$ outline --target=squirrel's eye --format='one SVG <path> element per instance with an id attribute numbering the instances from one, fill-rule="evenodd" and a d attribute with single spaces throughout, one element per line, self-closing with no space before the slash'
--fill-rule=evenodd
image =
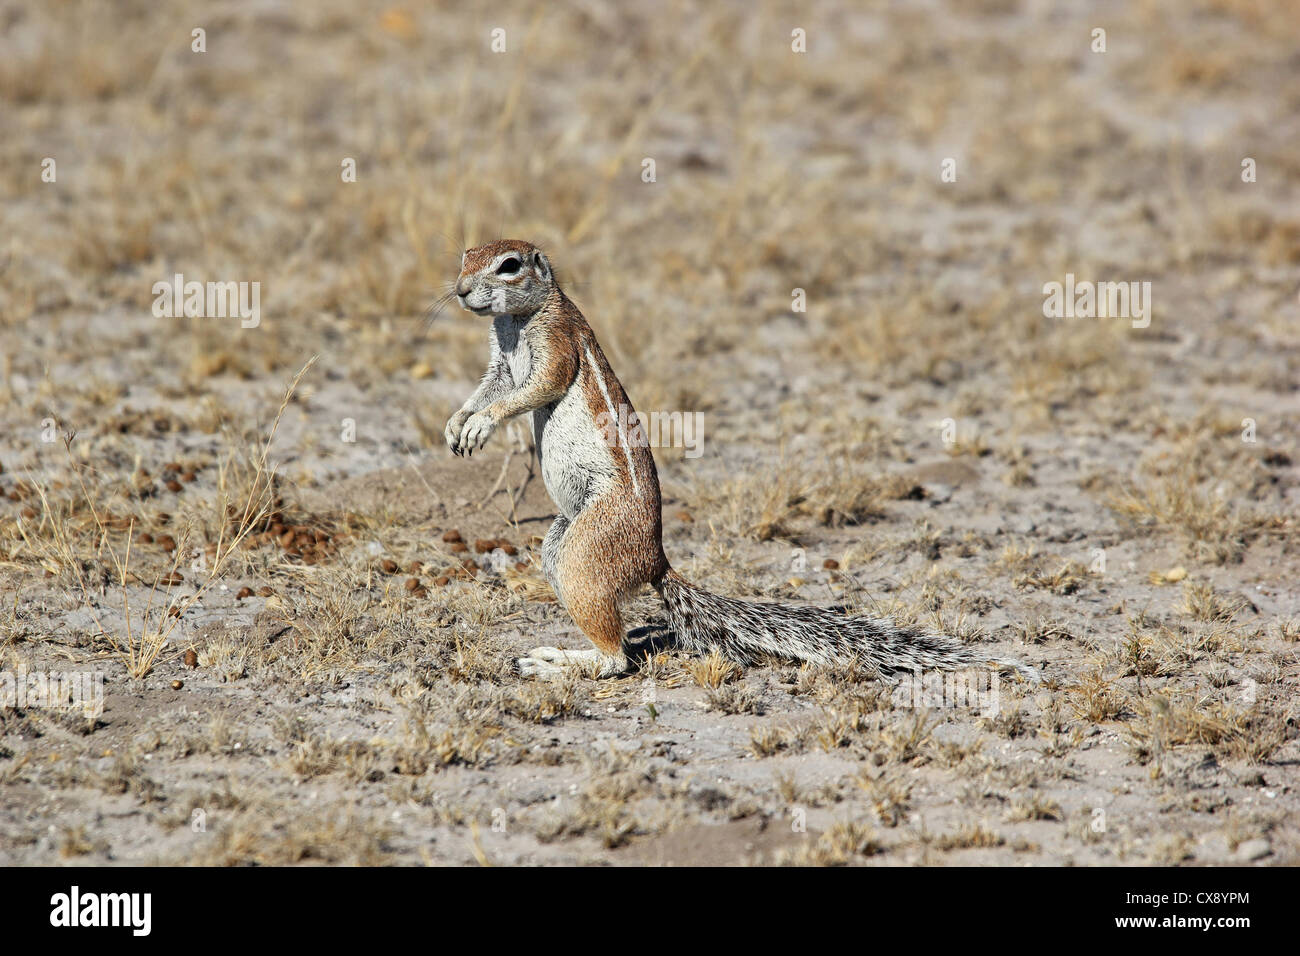
<path id="1" fill-rule="evenodd" d="M 506 275 L 514 274 L 518 272 L 521 264 L 519 259 L 515 257 L 510 257 L 503 261 L 496 270 L 497 274 Z"/>

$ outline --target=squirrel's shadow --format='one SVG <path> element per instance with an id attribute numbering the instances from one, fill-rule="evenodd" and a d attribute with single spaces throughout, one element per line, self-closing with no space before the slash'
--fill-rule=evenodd
<path id="1" fill-rule="evenodd" d="M 632 629 L 626 633 L 624 648 L 629 661 L 638 663 L 652 659 L 657 654 L 677 649 L 679 645 L 676 635 L 666 623 L 654 622 Z"/>

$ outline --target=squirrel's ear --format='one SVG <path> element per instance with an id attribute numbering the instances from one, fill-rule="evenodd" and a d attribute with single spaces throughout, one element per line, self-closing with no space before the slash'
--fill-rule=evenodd
<path id="1" fill-rule="evenodd" d="M 533 260 L 533 266 L 539 276 L 543 279 L 549 279 L 551 275 L 551 270 L 546 258 L 540 250 L 534 250 L 532 258 Z"/>

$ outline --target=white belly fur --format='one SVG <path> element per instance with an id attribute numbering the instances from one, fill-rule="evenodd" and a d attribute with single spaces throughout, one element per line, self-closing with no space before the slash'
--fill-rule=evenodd
<path id="1" fill-rule="evenodd" d="M 540 409 L 534 413 L 534 436 L 540 459 L 543 479 L 549 493 L 562 514 L 572 519 L 594 498 L 606 493 L 613 485 L 615 473 L 611 450 L 606 443 L 604 433 L 596 427 L 582 392 L 575 386 L 551 409 Z"/>
<path id="2" fill-rule="evenodd" d="M 604 432 L 596 426 L 579 385 L 575 381 L 565 396 L 552 406 L 531 412 L 531 424 L 544 482 L 551 497 L 562 514 L 572 520 L 591 500 L 612 488 L 615 471 L 612 456 L 613 451 L 606 442 Z M 527 380 L 532 368 L 531 354 L 520 323 L 510 317 L 498 316 L 494 322 L 500 348 L 509 368 L 515 388 L 521 387 Z"/>

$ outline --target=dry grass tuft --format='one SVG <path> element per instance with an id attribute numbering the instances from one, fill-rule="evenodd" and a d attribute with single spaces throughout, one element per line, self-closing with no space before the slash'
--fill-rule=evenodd
<path id="1" fill-rule="evenodd" d="M 1154 763 L 1153 773 L 1163 773 L 1168 752 L 1177 747 L 1202 746 L 1221 758 L 1256 763 L 1266 762 L 1294 733 L 1286 718 L 1253 710 L 1241 710 L 1224 703 L 1189 694 L 1173 696 L 1154 695 L 1138 704 L 1136 718 L 1125 727 L 1135 759 L 1144 764 Z"/>
<path id="2" fill-rule="evenodd" d="M 876 831 L 867 824 L 853 821 L 844 821 L 833 824 L 817 836 L 810 846 L 800 847 L 795 850 L 783 850 L 777 856 L 776 865 L 797 866 L 843 866 L 865 857 L 871 857 L 884 852 L 884 847 L 879 841 Z"/>
<path id="3" fill-rule="evenodd" d="M 1109 503 L 1113 510 L 1139 527 L 1153 527 L 1171 532 L 1181 539 L 1188 554 L 1195 559 L 1221 564 L 1239 560 L 1247 547 L 1264 529 L 1264 519 L 1251 507 L 1222 496 L 1203 491 L 1189 476 L 1176 474 L 1138 486 L 1131 486 L 1111 496 Z"/>
<path id="4" fill-rule="evenodd" d="M 737 680 L 743 673 L 744 669 L 715 650 L 709 654 L 686 663 L 686 670 L 697 686 L 709 689 L 716 690 L 724 684 Z"/>

